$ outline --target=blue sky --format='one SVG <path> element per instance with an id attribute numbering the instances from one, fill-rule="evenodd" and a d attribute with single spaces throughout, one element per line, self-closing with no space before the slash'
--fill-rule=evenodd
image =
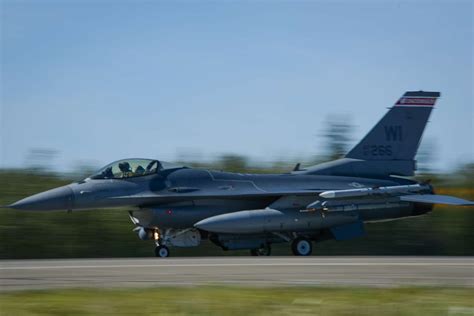
<path id="1" fill-rule="evenodd" d="M 432 115 L 424 137 L 435 144 L 436 168 L 446 170 L 474 159 L 473 62 L 473 7 L 471 2 L 446 1 L 354 2 L 307 1 L 303 2 L 239 1 L 217 2 L 180 1 L 176 2 L 148 1 L 3 1 L 1 9 L 1 140 L 0 167 L 20 167 L 26 164 L 29 150 L 33 148 L 49 148 L 59 151 L 55 161 L 57 170 L 68 170 L 82 162 L 101 165 L 123 157 L 153 157 L 172 161 L 184 153 L 195 153 L 205 158 L 224 153 L 239 153 L 261 161 L 318 155 L 323 151 L 322 129 L 328 116 L 334 114 L 348 115 L 356 127 L 352 136 L 354 144 L 368 131 L 405 90 L 422 90 L 442 91 L 442 97 Z"/>

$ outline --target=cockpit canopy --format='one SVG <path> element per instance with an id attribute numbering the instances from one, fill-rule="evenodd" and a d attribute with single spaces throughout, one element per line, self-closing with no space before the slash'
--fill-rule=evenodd
<path id="1" fill-rule="evenodd" d="M 144 176 L 154 174 L 162 170 L 181 168 L 184 166 L 176 165 L 171 163 L 165 162 L 161 162 L 157 160 L 147 159 L 134 159 L 125 159 L 113 162 L 100 169 L 97 173 L 96 173 L 88 178 L 93 179 L 120 179 Z"/>

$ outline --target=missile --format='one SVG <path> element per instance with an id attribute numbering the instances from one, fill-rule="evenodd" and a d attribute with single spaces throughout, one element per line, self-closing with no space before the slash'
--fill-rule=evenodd
<path id="1" fill-rule="evenodd" d="M 406 202 L 390 202 L 376 203 L 372 202 L 368 203 L 343 203 L 343 201 L 320 201 L 318 200 L 308 205 L 306 209 L 299 211 L 302 212 L 314 212 L 319 211 L 323 212 L 323 217 L 326 212 L 349 212 L 367 210 L 377 210 L 397 208 L 402 208 L 407 206 L 409 204 Z"/>
<path id="2" fill-rule="evenodd" d="M 376 195 L 394 195 L 410 193 L 418 193 L 424 191 L 428 192 L 432 192 L 432 186 L 425 184 L 414 184 L 412 185 L 405 185 L 391 186 L 372 188 L 364 188 L 356 189 L 338 190 L 326 191 L 319 194 L 320 197 L 327 199 L 343 198 L 356 197 L 360 197 Z"/>

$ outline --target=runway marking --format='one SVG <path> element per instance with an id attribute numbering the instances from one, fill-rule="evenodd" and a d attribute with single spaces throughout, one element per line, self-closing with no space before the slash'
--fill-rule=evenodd
<path id="1" fill-rule="evenodd" d="M 114 268 L 139 268 L 182 267 L 240 267 L 244 266 L 249 267 L 284 266 L 459 266 L 474 267 L 474 263 L 451 263 L 447 262 L 443 263 L 437 262 L 419 262 L 409 263 L 405 262 L 387 263 L 361 262 L 349 262 L 345 263 L 337 262 L 311 263 L 306 263 L 303 262 L 299 263 L 219 263 L 197 264 L 163 264 L 159 263 L 155 264 L 132 264 L 128 265 L 124 264 L 114 265 L 69 265 L 41 266 L 4 267 L 0 267 L 0 270 L 31 270 L 54 269 L 91 269 Z"/>

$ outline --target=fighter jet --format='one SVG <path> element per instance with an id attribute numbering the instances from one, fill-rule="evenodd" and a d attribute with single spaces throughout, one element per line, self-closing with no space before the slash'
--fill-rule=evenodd
<path id="1" fill-rule="evenodd" d="M 432 185 L 409 179 L 414 175 L 416 167 L 415 157 L 423 132 L 436 101 L 440 96 L 440 92 L 409 91 L 405 93 L 361 141 L 341 159 L 304 168 L 297 165 L 293 171 L 285 174 L 246 174 L 190 168 L 154 159 L 124 159 L 109 164 L 84 180 L 28 197 L 10 205 L 12 209 L 40 211 L 66 210 L 71 211 L 114 208 L 118 211 L 127 210 L 140 240 L 154 240 L 156 257 L 169 257 L 171 247 L 194 247 L 199 245 L 204 238 L 225 250 L 248 249 L 252 255 L 270 255 L 272 243 L 289 243 L 294 255 L 307 256 L 312 253 L 313 243 L 331 239 L 346 240 L 364 235 L 364 223 L 392 220 L 423 215 L 433 210 L 433 204 L 474 205 L 471 201 L 449 196 L 435 194 Z"/>

